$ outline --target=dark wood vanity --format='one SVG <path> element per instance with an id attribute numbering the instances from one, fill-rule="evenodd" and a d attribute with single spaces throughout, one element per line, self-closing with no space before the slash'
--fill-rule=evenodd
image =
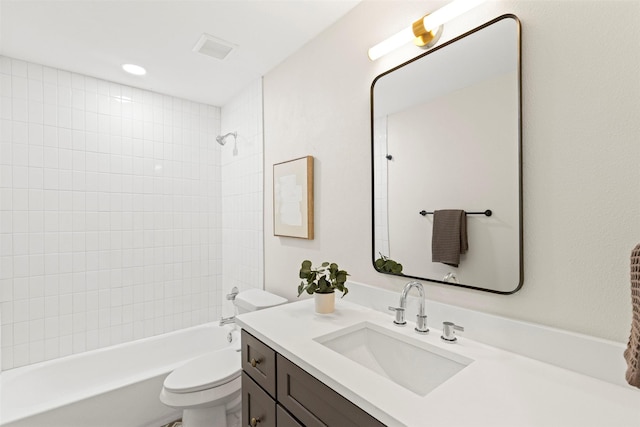
<path id="1" fill-rule="evenodd" d="M 256 427 L 296 427 L 305 426 L 314 427 L 318 426 L 353 427 L 365 426 L 370 427 L 383 427 L 382 423 L 346 399 L 299 367 L 244 330 L 241 335 L 242 345 L 242 425 Z"/>

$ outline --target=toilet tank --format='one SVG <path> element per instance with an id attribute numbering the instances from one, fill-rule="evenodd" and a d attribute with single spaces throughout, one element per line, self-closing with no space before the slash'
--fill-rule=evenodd
<path id="1" fill-rule="evenodd" d="M 240 292 L 235 298 L 234 302 L 239 314 L 256 311 L 262 309 L 279 305 L 286 303 L 287 299 L 260 289 L 251 289 Z"/>

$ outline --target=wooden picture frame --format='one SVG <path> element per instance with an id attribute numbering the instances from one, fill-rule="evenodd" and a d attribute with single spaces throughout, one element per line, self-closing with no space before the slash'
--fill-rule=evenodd
<path id="1" fill-rule="evenodd" d="M 312 240 L 314 236 L 313 159 L 311 155 L 273 165 L 273 204 L 274 236 L 292 237 Z"/>

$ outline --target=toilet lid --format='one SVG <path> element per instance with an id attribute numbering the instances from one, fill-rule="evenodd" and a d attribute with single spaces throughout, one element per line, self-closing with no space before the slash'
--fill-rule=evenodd
<path id="1" fill-rule="evenodd" d="M 249 289 L 239 293 L 235 298 L 234 304 L 250 312 L 287 303 L 287 299 L 274 294 L 272 294 L 261 289 Z"/>
<path id="2" fill-rule="evenodd" d="M 179 393 L 188 393 L 212 388 L 228 382 L 240 376 L 241 370 L 241 358 L 240 353 L 230 347 L 225 349 L 210 353 L 192 360 L 178 368 L 168 375 L 164 382 L 164 388 L 170 392 Z"/>

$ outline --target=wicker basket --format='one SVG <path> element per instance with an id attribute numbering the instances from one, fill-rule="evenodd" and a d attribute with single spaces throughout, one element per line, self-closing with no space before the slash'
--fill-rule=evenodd
<path id="1" fill-rule="evenodd" d="M 626 380 L 631 385 L 640 388 L 640 243 L 633 250 L 631 254 L 630 265 L 631 272 L 630 273 L 633 314 L 631 332 L 627 348 L 624 354 L 628 368 L 626 374 Z"/>

